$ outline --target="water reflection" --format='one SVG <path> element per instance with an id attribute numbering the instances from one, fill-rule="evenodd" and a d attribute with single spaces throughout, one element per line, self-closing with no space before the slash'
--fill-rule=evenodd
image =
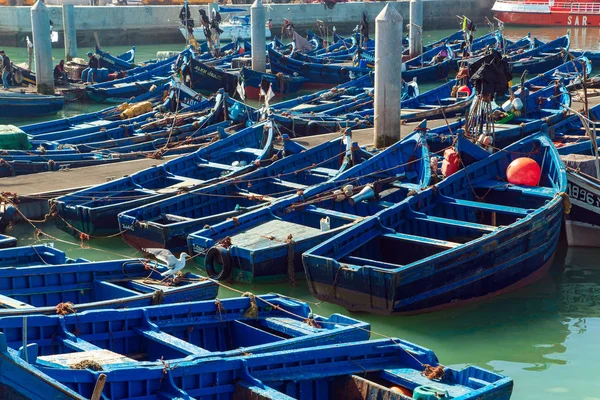
<path id="1" fill-rule="evenodd" d="M 577 322 L 575 326 L 579 329 L 579 333 L 585 332 L 585 318 L 600 317 L 600 266 L 596 261 L 600 255 L 600 250 L 587 248 L 569 248 L 566 255 L 564 271 L 560 280 L 558 294 L 558 308 L 561 315 L 570 318 L 576 318 Z"/>

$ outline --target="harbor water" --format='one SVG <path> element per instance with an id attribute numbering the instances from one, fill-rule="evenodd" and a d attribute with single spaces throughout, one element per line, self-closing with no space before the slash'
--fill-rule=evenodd
<path id="1" fill-rule="evenodd" d="M 433 349 L 443 365 L 460 366 L 472 364 L 504 374 L 515 380 L 513 399 L 520 400 L 555 399 L 600 400 L 600 381 L 591 372 L 600 351 L 600 250 L 567 247 L 561 240 L 551 270 L 542 280 L 518 291 L 458 308 L 416 316 L 380 316 L 358 313 L 350 314 L 372 324 L 373 338 L 386 337 L 400 337 Z M 96 239 L 90 242 L 82 242 L 56 228 L 52 222 L 35 225 L 54 239 L 48 240 L 71 257 L 81 257 L 93 260 L 102 260 L 126 257 L 143 257 L 140 253 L 126 245 L 120 238 Z M 233 289 L 221 288 L 219 298 L 233 297 L 247 291 L 257 294 L 276 292 L 309 302 L 314 313 L 325 315 L 336 313 L 349 314 L 343 308 L 325 303 L 317 303 L 308 290 L 306 283 L 300 281 L 293 287 L 286 283 L 254 285 L 231 284 Z M 572 48 L 599 49 L 600 28 L 572 29 Z M 184 42 L 167 46 L 137 46 L 136 61 L 154 58 L 158 50 L 180 50 Z M 14 227 L 8 234 L 18 237 L 21 246 L 37 242 L 32 225 L 24 224 Z M 68 116 L 100 109 L 107 105 L 91 104 L 68 105 L 60 116 Z M 548 40 L 564 34 L 565 28 L 537 28 L 530 33 L 541 40 Z M 28 56 L 25 49 L 3 48 L 14 62 L 25 62 Z M 424 41 L 428 42 L 448 35 L 451 31 L 435 31 L 424 33 Z M 528 32 L 528 28 L 508 28 L 506 32 L 510 39 L 522 37 Z M 128 50 L 127 46 L 105 48 L 114 55 Z M 63 49 L 53 49 L 56 63 L 64 55 Z M 199 272 L 191 261 L 186 269 L 193 272 Z M 31 121 L 14 120 L 10 122 L 18 124 L 31 123 Z M 436 85 L 421 85 L 421 92 Z M 479 34 L 487 30 L 485 26 L 479 26 Z M 79 49 L 83 55 L 88 49 Z"/>

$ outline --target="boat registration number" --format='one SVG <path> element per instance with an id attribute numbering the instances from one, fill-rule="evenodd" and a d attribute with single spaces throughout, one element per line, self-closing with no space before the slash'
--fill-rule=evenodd
<path id="1" fill-rule="evenodd" d="M 570 198 L 572 200 L 583 202 L 596 207 L 600 208 L 600 197 L 590 191 L 575 184 L 571 182 L 568 182 L 568 187 L 567 191 Z"/>

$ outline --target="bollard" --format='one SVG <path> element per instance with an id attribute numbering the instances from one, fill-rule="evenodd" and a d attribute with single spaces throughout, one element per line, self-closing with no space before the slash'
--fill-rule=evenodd
<path id="1" fill-rule="evenodd" d="M 409 54 L 411 59 L 417 57 L 422 54 L 423 50 L 422 39 L 423 13 L 423 4 L 422 0 L 410 0 L 410 14 L 409 37 Z"/>
<path id="2" fill-rule="evenodd" d="M 37 92 L 41 94 L 54 95 L 53 61 L 52 58 L 52 49 L 50 33 L 50 24 L 49 11 L 43 1 L 37 0 L 35 4 L 31 9 L 31 17 L 35 62 L 36 82 Z"/>
<path id="3" fill-rule="evenodd" d="M 62 4 L 63 22 L 64 39 L 65 55 L 65 60 L 70 62 L 73 58 L 78 56 L 75 23 L 75 9 L 73 4 Z"/>
<path id="4" fill-rule="evenodd" d="M 389 147 L 400 139 L 401 79 L 402 51 L 402 27 L 403 19 L 396 9 L 388 3 L 375 20 L 375 82 L 374 105 L 374 143 L 377 148 Z"/>
<path id="5" fill-rule="evenodd" d="M 251 7 L 251 37 L 252 59 L 252 69 L 261 72 L 266 72 L 266 45 L 265 28 L 266 22 L 265 9 L 261 0 L 255 0 Z"/>

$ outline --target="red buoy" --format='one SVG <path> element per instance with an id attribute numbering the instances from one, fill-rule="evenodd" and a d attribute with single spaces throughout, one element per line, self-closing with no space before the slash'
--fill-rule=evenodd
<path id="1" fill-rule="evenodd" d="M 472 92 L 470 88 L 468 86 L 464 85 L 458 88 L 457 92 L 464 92 L 468 94 L 468 96 L 470 96 Z"/>
<path id="2" fill-rule="evenodd" d="M 508 167 L 506 173 L 508 182 L 512 184 L 531 186 L 537 186 L 541 176 L 541 168 L 535 160 L 527 157 L 521 157 L 512 161 Z"/>
<path id="3" fill-rule="evenodd" d="M 442 163 L 442 174 L 447 177 L 457 172 L 459 168 L 459 153 L 453 148 L 444 150 L 444 159 Z"/>

